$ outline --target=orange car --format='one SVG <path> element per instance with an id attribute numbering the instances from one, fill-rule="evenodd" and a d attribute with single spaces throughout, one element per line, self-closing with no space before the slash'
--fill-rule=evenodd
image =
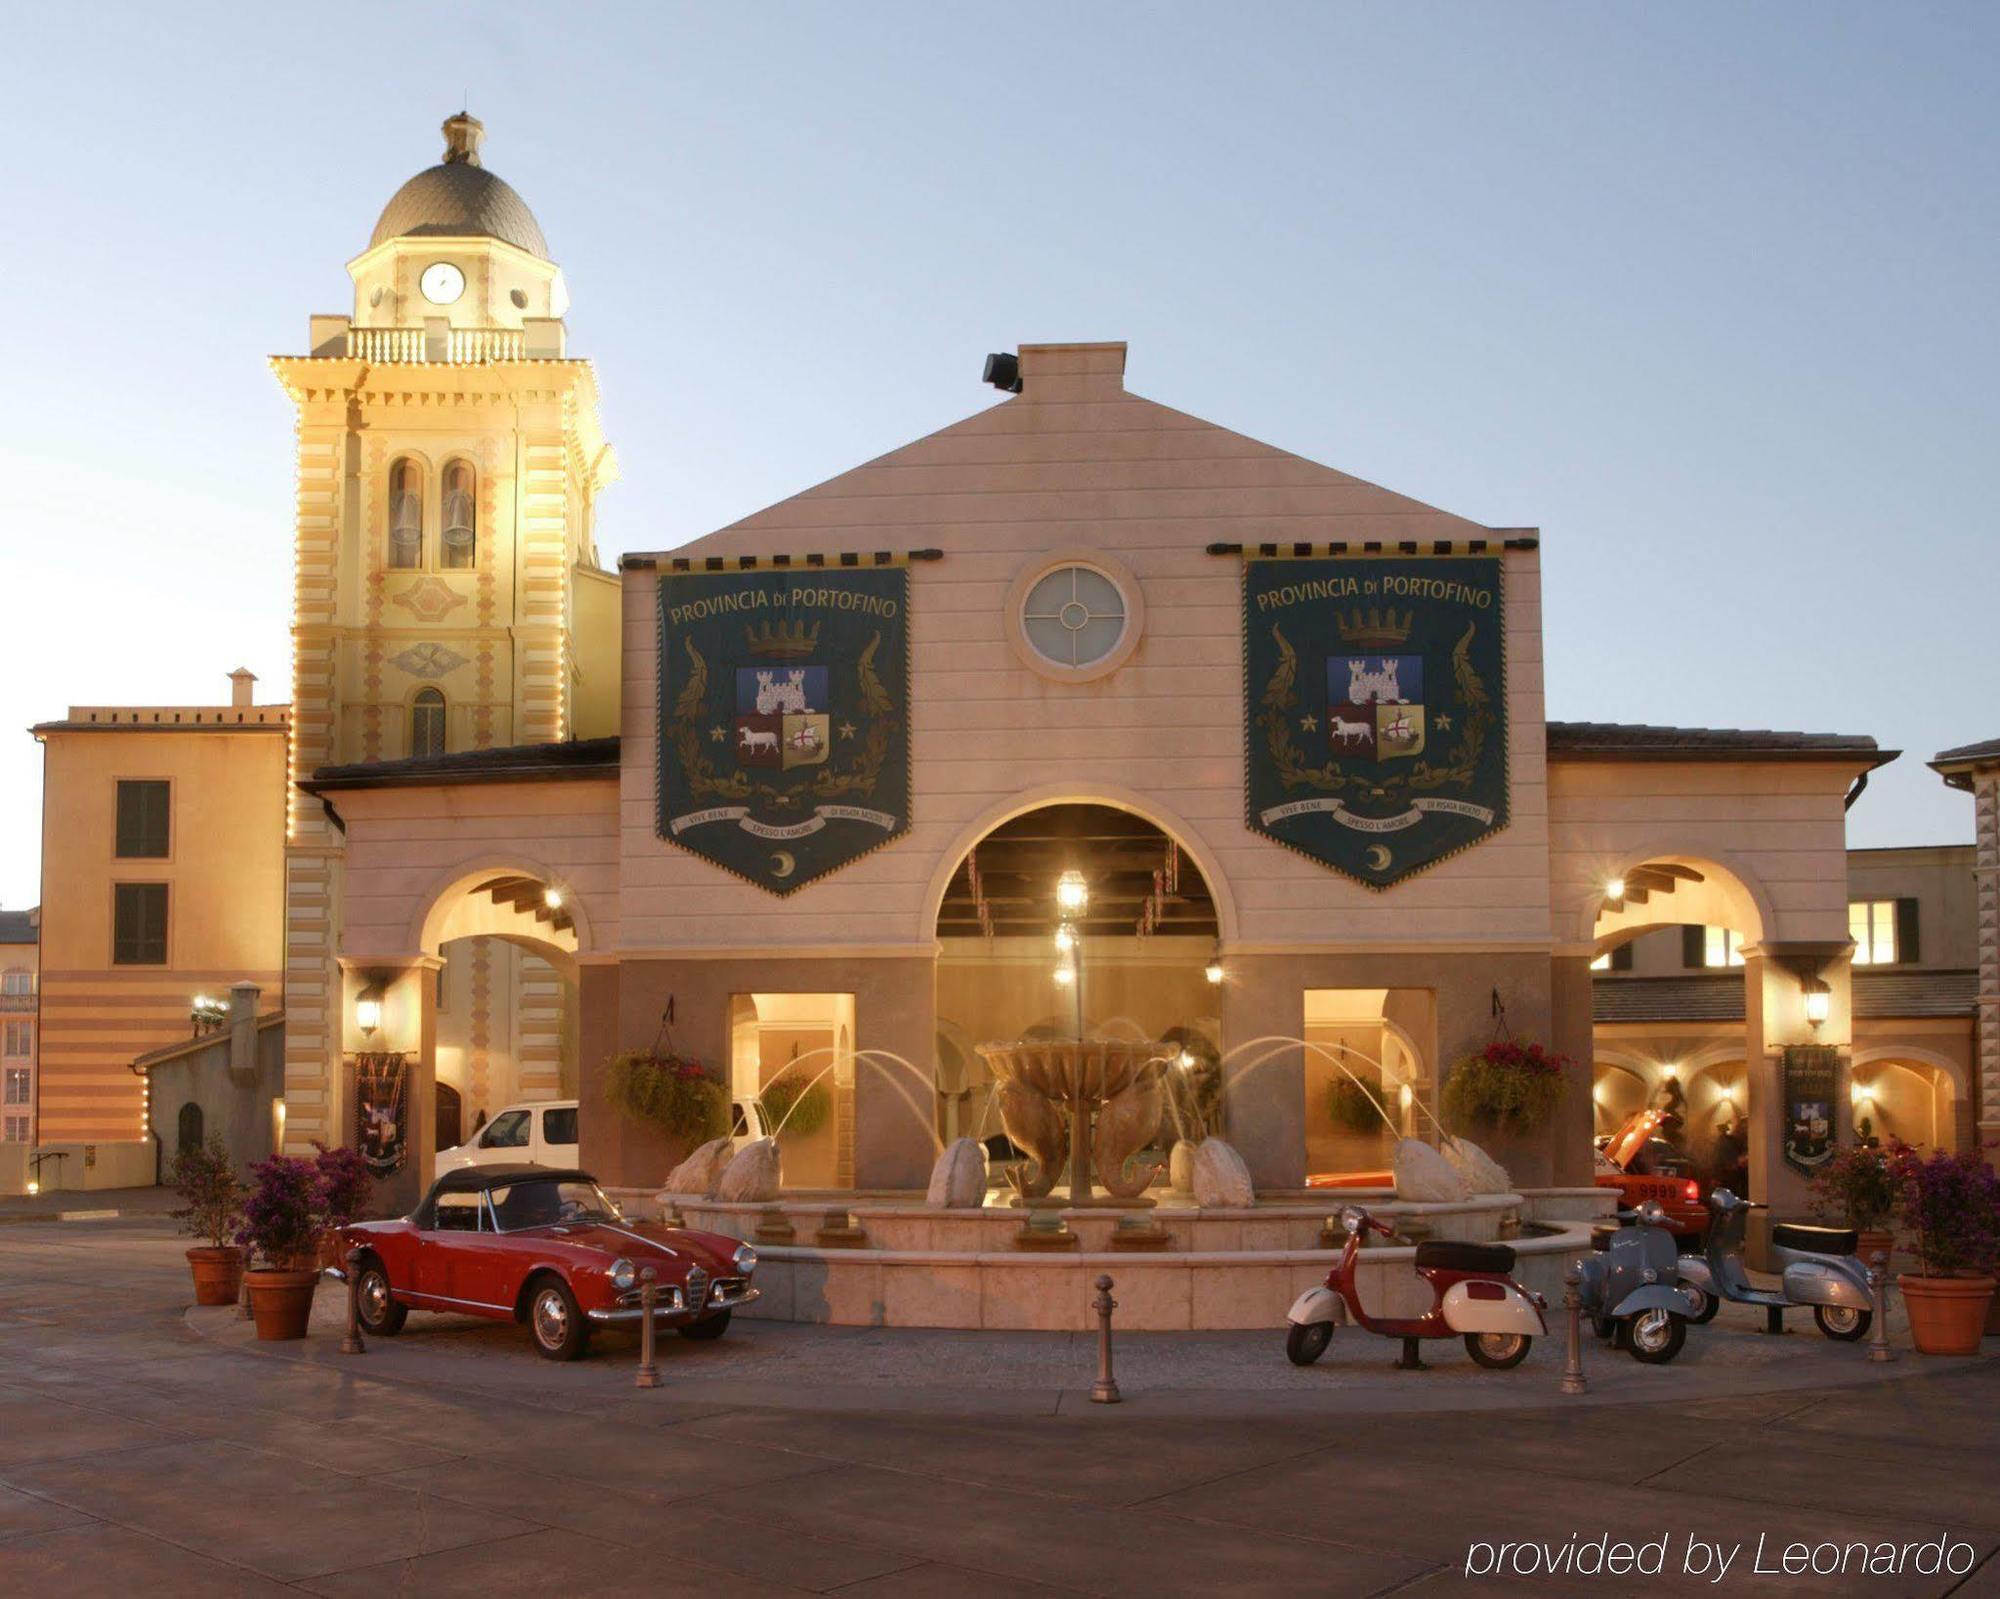
<path id="1" fill-rule="evenodd" d="M 1597 1153 L 1595 1184 L 1620 1190 L 1620 1208 L 1631 1209 L 1649 1200 L 1657 1201 L 1667 1214 L 1667 1227 L 1679 1240 L 1698 1241 L 1705 1233 L 1709 1218 L 1701 1185 L 1686 1154 L 1658 1133 L 1666 1113 L 1655 1108 L 1634 1113 Z"/>

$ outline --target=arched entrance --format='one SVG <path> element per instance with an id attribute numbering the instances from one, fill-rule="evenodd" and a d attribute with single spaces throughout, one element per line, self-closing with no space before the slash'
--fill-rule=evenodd
<path id="1" fill-rule="evenodd" d="M 1944 1057 L 1910 1046 L 1883 1045 L 1857 1051 L 1851 1064 L 1850 1091 L 1855 1141 L 1881 1144 L 1895 1139 L 1924 1151 L 1963 1149 L 1969 1142 L 1970 1113 L 1962 1089 L 1962 1068 Z"/>

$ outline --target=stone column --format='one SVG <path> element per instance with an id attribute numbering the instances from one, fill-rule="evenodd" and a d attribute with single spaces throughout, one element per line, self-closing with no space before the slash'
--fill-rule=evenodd
<path id="1" fill-rule="evenodd" d="M 1753 1263 L 1760 1259 L 1770 1220 L 1803 1215 L 1811 1202 L 1807 1178 L 1785 1163 L 1782 1152 L 1785 1131 L 1781 1052 L 1787 1045 L 1816 1043 L 1833 1046 L 1852 1055 L 1851 944 L 1766 941 L 1745 953 L 1745 1038 L 1748 1136 L 1751 1197 L 1771 1207 L 1770 1213 L 1753 1213 L 1749 1235 Z M 1832 1110 L 1836 1139 L 1851 1138 L 1848 1074 L 1844 1068 L 1835 1076 Z M 1816 1030 L 1806 1021 L 1805 984 L 1815 978 L 1829 988 L 1828 1019 Z"/>
<path id="2" fill-rule="evenodd" d="M 1593 1004 L 1594 982 L 1589 969 L 1590 955 L 1556 956 L 1552 961 L 1551 1046 L 1577 1063 L 1569 1075 L 1566 1095 L 1556 1121 L 1552 1160 L 1552 1181 L 1555 1186 L 1588 1186 L 1592 1181 L 1594 1034 Z"/>
<path id="3" fill-rule="evenodd" d="M 1304 1034 L 1304 989 L 1297 961 L 1256 956 L 1225 955 L 1220 1013 L 1221 1045 L 1225 1058 L 1241 1048 L 1243 1054 L 1226 1065 L 1222 1088 L 1224 1123 L 1222 1137 L 1241 1153 L 1257 1189 L 1302 1187 L 1306 1176 L 1303 1052 L 1296 1046 L 1243 1047 L 1258 1037 L 1302 1038 Z"/>
<path id="4" fill-rule="evenodd" d="M 443 963 L 435 957 L 419 955 L 399 960 L 373 960 L 363 965 L 343 962 L 342 1003 L 336 1036 L 343 1040 L 342 1059 L 360 1052 L 401 1052 L 407 1061 L 405 1128 L 408 1154 L 402 1169 L 377 1182 L 375 1208 L 397 1215 L 412 1209 L 435 1178 L 436 1106 L 436 972 Z M 355 1017 L 356 1001 L 369 989 L 380 990 L 382 1017 L 373 1035 L 362 1035 Z M 340 1072 L 344 1093 L 352 1093 L 352 1072 Z M 343 1117 L 351 1125 L 351 1107 L 347 1107 Z"/>

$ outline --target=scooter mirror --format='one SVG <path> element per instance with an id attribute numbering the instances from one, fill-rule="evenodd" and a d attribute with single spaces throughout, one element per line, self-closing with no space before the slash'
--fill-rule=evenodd
<path id="1" fill-rule="evenodd" d="M 1357 1234 L 1361 1229 L 1364 1218 L 1363 1213 L 1354 1207 L 1346 1207 L 1340 1213 L 1341 1226 L 1349 1234 Z"/>
<path id="2" fill-rule="evenodd" d="M 1726 1188 L 1718 1187 L 1712 1191 L 1709 1197 L 1709 1203 L 1712 1208 L 1719 1210 L 1730 1210 L 1736 1208 L 1739 1202 L 1733 1192 Z"/>

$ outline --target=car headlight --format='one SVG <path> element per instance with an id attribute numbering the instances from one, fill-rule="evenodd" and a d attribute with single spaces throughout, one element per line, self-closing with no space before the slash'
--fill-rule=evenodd
<path id="1" fill-rule="evenodd" d="M 755 1249 L 746 1243 L 738 1246 L 732 1257 L 733 1269 L 740 1275 L 747 1276 L 754 1272 L 758 1258 Z"/>
<path id="2" fill-rule="evenodd" d="M 621 1257 L 613 1262 L 609 1269 L 609 1276 L 614 1286 L 621 1291 L 629 1289 L 637 1282 L 637 1271 L 632 1261 Z"/>

